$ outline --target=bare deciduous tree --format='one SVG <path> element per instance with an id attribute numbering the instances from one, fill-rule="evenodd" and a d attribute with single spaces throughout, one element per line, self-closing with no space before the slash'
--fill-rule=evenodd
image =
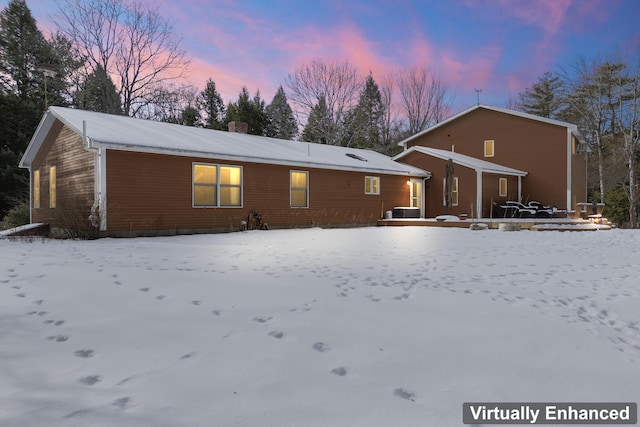
<path id="1" fill-rule="evenodd" d="M 181 41 L 173 32 L 172 25 L 160 15 L 156 8 L 146 6 L 138 2 L 121 0 L 63 0 L 59 6 L 60 16 L 57 20 L 58 29 L 73 41 L 77 48 L 87 59 L 88 73 L 100 65 L 113 77 L 122 99 L 124 114 L 136 116 L 154 101 L 154 94 L 158 94 L 158 87 L 175 81 L 183 77 L 189 64 L 185 51 L 179 46 Z"/>
<path id="2" fill-rule="evenodd" d="M 450 108 L 452 100 L 449 92 L 449 88 L 445 81 L 435 75 L 422 65 L 397 72 L 395 79 L 399 92 L 402 107 L 405 111 L 407 123 L 407 133 L 411 135 L 419 132 L 445 119 L 450 113 Z"/>
<path id="3" fill-rule="evenodd" d="M 305 121 L 313 109 L 317 106 L 320 99 L 324 98 L 328 112 L 332 122 L 327 128 L 325 137 L 328 144 L 339 145 L 345 132 L 344 122 L 347 114 L 357 103 L 359 94 L 363 84 L 363 80 L 359 75 L 357 70 L 346 61 L 342 63 L 324 61 L 317 59 L 306 65 L 300 67 L 287 77 L 286 84 L 289 89 L 287 96 L 294 106 L 299 116 Z"/>

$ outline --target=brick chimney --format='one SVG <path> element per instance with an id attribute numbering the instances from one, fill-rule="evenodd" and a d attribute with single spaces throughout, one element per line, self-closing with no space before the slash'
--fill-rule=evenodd
<path id="1" fill-rule="evenodd" d="M 231 121 L 228 125 L 228 131 L 231 132 L 246 134 L 248 133 L 248 123 L 244 122 L 235 121 Z"/>

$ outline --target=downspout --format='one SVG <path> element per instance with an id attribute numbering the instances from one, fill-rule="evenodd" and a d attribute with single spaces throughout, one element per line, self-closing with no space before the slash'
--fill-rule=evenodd
<path id="1" fill-rule="evenodd" d="M 93 227 L 98 227 L 99 231 L 106 231 L 106 221 L 105 212 L 101 209 L 102 179 L 102 154 L 100 148 L 93 146 L 90 139 L 87 135 L 87 125 L 85 120 L 83 120 L 83 134 L 82 136 L 84 149 L 94 153 L 94 201 L 91 208 L 91 212 L 89 216 L 89 219 Z"/>
<path id="2" fill-rule="evenodd" d="M 572 192 L 571 184 L 572 178 L 572 135 L 571 130 L 567 127 L 567 168 L 566 187 L 567 197 L 566 201 L 567 205 L 566 209 L 568 213 L 569 212 L 573 211 L 571 204 Z"/>

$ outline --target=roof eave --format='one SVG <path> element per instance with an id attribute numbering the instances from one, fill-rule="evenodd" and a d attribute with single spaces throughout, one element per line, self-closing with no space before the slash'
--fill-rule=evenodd
<path id="1" fill-rule="evenodd" d="M 348 171 L 368 173 L 377 173 L 390 175 L 411 176 L 422 176 L 429 177 L 430 173 L 417 168 L 413 168 L 405 170 L 370 167 L 360 167 L 345 165 L 326 163 L 319 163 L 299 161 L 289 161 L 281 159 L 256 156 L 246 156 L 223 154 L 224 153 L 192 151 L 176 150 L 167 148 L 163 149 L 153 148 L 131 144 L 115 144 L 106 142 L 98 141 L 94 139 L 91 144 L 97 148 L 150 153 L 157 154 L 166 154 L 190 157 L 208 158 L 222 160 L 242 162 L 271 164 L 289 166 Z"/>

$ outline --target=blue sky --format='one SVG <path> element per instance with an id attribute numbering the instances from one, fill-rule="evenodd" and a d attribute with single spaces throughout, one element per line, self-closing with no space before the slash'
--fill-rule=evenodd
<path id="1" fill-rule="evenodd" d="M 192 60 L 187 80 L 201 90 L 207 79 L 212 77 L 226 101 L 235 99 L 243 85 L 253 94 L 258 89 L 268 103 L 277 89 L 296 68 L 318 58 L 331 61 L 348 61 L 365 75 L 371 72 L 378 81 L 388 72 L 417 65 L 425 65 L 447 81 L 454 96 L 454 113 L 476 103 L 476 89 L 482 89 L 481 103 L 503 107 L 545 72 L 569 66 L 579 57 L 591 58 L 617 54 L 638 58 L 640 51 L 640 31 L 637 20 L 640 15 L 640 0 L 450 0 L 446 1 L 382 0 L 335 0 L 319 1 L 297 0 L 222 0 L 216 1 L 194 0 L 155 0 L 161 13 L 173 22 L 176 33 L 182 36 L 184 46 Z M 52 18 L 57 12 L 56 2 L 49 0 L 25 0 L 45 34 L 52 26 Z M 9 0 L 0 0 L 0 7 L 4 8 Z"/>

